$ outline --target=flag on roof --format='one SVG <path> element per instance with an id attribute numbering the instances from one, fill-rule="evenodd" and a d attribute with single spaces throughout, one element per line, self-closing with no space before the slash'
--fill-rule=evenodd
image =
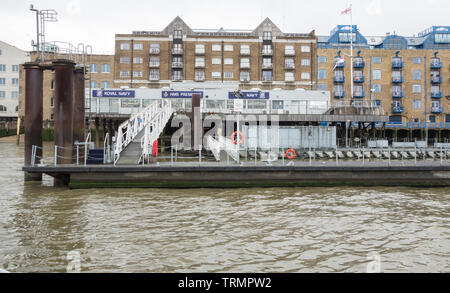
<path id="1" fill-rule="evenodd" d="M 352 10 L 351 5 L 350 7 L 341 12 L 341 15 L 349 14 Z"/>

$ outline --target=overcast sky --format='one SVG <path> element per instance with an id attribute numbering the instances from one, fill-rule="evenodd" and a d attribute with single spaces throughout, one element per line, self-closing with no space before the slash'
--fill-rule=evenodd
<path id="1" fill-rule="evenodd" d="M 129 33 L 134 30 L 161 30 L 179 14 L 191 28 L 218 29 L 222 27 L 226 29 L 254 29 L 265 17 L 269 17 L 283 32 L 309 32 L 314 29 L 318 35 L 327 35 L 336 24 L 350 24 L 350 16 L 340 16 L 341 11 L 348 7 L 349 0 L 315 0 L 311 1 L 301 0 L 172 0 L 69 0 L 65 1 L 47 0 L 1 0 L 0 9 L 0 39 L 25 50 L 31 50 L 30 41 L 36 38 L 35 13 L 28 10 L 31 3 L 38 9 L 55 9 L 58 13 L 58 23 L 47 23 L 46 30 L 47 41 L 64 41 L 74 44 L 83 43 L 92 45 L 95 52 L 114 53 L 114 33 Z M 384 35 L 388 32 L 411 36 L 433 25 L 450 25 L 450 0 L 354 0 L 353 5 L 353 21 L 364 35 Z"/>

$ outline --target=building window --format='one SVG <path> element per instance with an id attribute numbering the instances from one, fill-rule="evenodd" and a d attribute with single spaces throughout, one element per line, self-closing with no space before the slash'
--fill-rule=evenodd
<path id="1" fill-rule="evenodd" d="M 282 100 L 276 100 L 272 101 L 272 109 L 277 110 L 283 110 L 284 108 L 284 101 Z"/>
<path id="2" fill-rule="evenodd" d="M 6 65 L 4 64 L 0 64 L 0 72 L 5 72 L 6 70 Z"/>
<path id="3" fill-rule="evenodd" d="M 327 61 L 327 57 L 325 56 L 319 56 L 318 59 L 318 63 L 326 63 Z"/>
<path id="4" fill-rule="evenodd" d="M 435 94 L 441 93 L 440 92 L 440 86 L 431 86 L 431 92 Z"/>
<path id="5" fill-rule="evenodd" d="M 334 89 L 335 94 L 342 95 L 343 95 L 344 89 L 343 85 L 336 85 L 335 84 Z"/>
<path id="6" fill-rule="evenodd" d="M 134 57 L 134 61 L 133 59 L 134 64 L 142 64 L 143 62 L 143 58 L 141 57 Z"/>
<path id="7" fill-rule="evenodd" d="M 414 100 L 413 104 L 413 108 L 416 109 L 421 109 L 421 100 Z"/>
<path id="8" fill-rule="evenodd" d="M 421 58 L 419 57 L 414 57 L 413 59 L 413 63 L 416 64 L 421 64 Z"/>
<path id="9" fill-rule="evenodd" d="M 241 45 L 241 54 L 250 54 L 250 46 L 248 45 Z"/>
<path id="10" fill-rule="evenodd" d="M 150 70 L 150 80 L 159 80 L 160 77 L 159 70 Z"/>
<path id="11" fill-rule="evenodd" d="M 2 50 L 0 48 L 0 55 L 2 55 Z"/>
<path id="12" fill-rule="evenodd" d="M 130 60 L 130 58 L 128 57 L 120 57 L 120 63 L 123 64 L 129 64 Z"/>
<path id="13" fill-rule="evenodd" d="M 221 63 L 221 59 L 219 58 L 213 58 L 212 60 L 212 64 L 215 65 L 220 65 Z"/>
<path id="14" fill-rule="evenodd" d="M 232 65 L 233 63 L 233 58 L 225 58 L 224 60 L 224 64 L 227 65 Z"/>
<path id="15" fill-rule="evenodd" d="M 421 85 L 413 85 L 413 93 L 421 93 Z"/>
<path id="16" fill-rule="evenodd" d="M 263 81 L 272 81 L 272 71 L 263 71 L 263 76 L 262 74 Z"/>
<path id="17" fill-rule="evenodd" d="M 264 31 L 263 34 L 263 40 L 272 40 L 272 32 L 270 31 Z"/>
<path id="18" fill-rule="evenodd" d="M 327 84 L 325 84 L 319 83 L 318 85 L 318 89 L 321 90 L 326 91 L 327 89 Z"/>
<path id="19" fill-rule="evenodd" d="M 301 65 L 304 66 L 310 66 L 310 60 L 308 59 L 302 59 L 301 61 Z"/>
<path id="20" fill-rule="evenodd" d="M 381 64 L 382 62 L 382 57 L 373 57 L 373 63 L 376 64 Z"/>
<path id="21" fill-rule="evenodd" d="M 91 84 L 91 88 L 97 88 L 98 86 L 98 85 L 97 81 L 91 81 L 90 86 Z"/>
<path id="22" fill-rule="evenodd" d="M 430 115 L 429 118 L 429 122 L 431 123 L 435 123 L 436 121 L 435 117 L 436 118 L 434 115 Z"/>
<path id="23" fill-rule="evenodd" d="M 196 44 L 195 49 L 195 53 L 200 54 L 204 54 L 205 52 L 205 45 L 203 44 Z"/>
<path id="24" fill-rule="evenodd" d="M 53 96 L 50 100 L 50 107 L 53 108 L 54 108 L 54 100 Z"/>
<path id="25" fill-rule="evenodd" d="M 221 45 L 215 44 L 213 45 L 212 46 L 212 51 L 221 51 Z"/>
<path id="26" fill-rule="evenodd" d="M 120 49 L 123 50 L 129 50 L 130 48 L 130 44 L 128 43 L 121 43 L 120 45 Z"/>
<path id="27" fill-rule="evenodd" d="M 4 78 L 0 78 L 0 85 L 5 85 L 6 83 L 6 79 Z"/>
<path id="28" fill-rule="evenodd" d="M 195 71 L 195 80 L 197 81 L 201 81 L 205 80 L 205 72 L 203 71 Z"/>
<path id="29" fill-rule="evenodd" d="M 240 67 L 243 68 L 250 68 L 250 59 L 248 58 L 241 58 L 240 63 Z"/>
<path id="30" fill-rule="evenodd" d="M 173 80 L 182 80 L 182 71 L 180 70 L 176 70 L 172 72 L 174 73 L 173 74 L 172 76 Z"/>
<path id="31" fill-rule="evenodd" d="M 248 72 L 240 72 L 240 81 L 243 82 L 249 82 L 250 80 L 250 73 Z"/>
<path id="32" fill-rule="evenodd" d="M 437 33 L 439 34 L 435 34 L 435 43 L 450 43 L 450 34 L 445 34 Z"/>
<path id="33" fill-rule="evenodd" d="M 375 106 L 380 108 L 381 106 L 382 108 L 382 101 L 380 100 L 375 100 Z"/>
<path id="34" fill-rule="evenodd" d="M 205 65 L 205 61 L 204 57 L 197 57 L 195 60 L 195 66 L 198 67 L 204 67 Z"/>
<path id="35" fill-rule="evenodd" d="M 380 93 L 382 90 L 382 85 L 380 84 L 374 84 L 374 89 L 375 93 Z"/>
<path id="36" fill-rule="evenodd" d="M 90 68 L 91 73 L 97 73 L 98 71 L 98 65 L 96 64 L 92 64 L 91 63 Z"/>
<path id="37" fill-rule="evenodd" d="M 19 95 L 18 91 L 12 91 L 11 94 L 11 98 L 14 99 L 18 99 Z"/>
<path id="38" fill-rule="evenodd" d="M 285 54 L 288 55 L 295 55 L 295 51 L 294 46 L 288 45 L 286 46 L 285 47 Z"/>
<path id="39" fill-rule="evenodd" d="M 285 68 L 291 69 L 295 68 L 295 62 L 293 58 L 286 58 L 285 61 Z"/>
<path id="40" fill-rule="evenodd" d="M 227 79 L 232 79 L 233 77 L 233 72 L 224 72 L 224 78 Z"/>
<path id="41" fill-rule="evenodd" d="M 352 41 L 354 43 L 356 43 L 356 33 L 339 33 L 339 41 L 345 43 L 350 43 Z M 352 36 L 352 40 L 351 41 L 350 36 Z"/>
<path id="42" fill-rule="evenodd" d="M 212 72 L 212 78 L 220 78 L 221 76 L 221 72 Z"/>
<path id="43" fill-rule="evenodd" d="M 153 67 L 159 67 L 160 63 L 160 61 L 159 57 L 151 57 L 150 60 L 150 66 Z"/>
<path id="44" fill-rule="evenodd" d="M 135 43 L 134 46 L 134 50 L 143 50 L 143 44 L 141 43 Z"/>
<path id="45" fill-rule="evenodd" d="M 285 81 L 292 81 L 296 80 L 294 78 L 294 73 L 292 72 L 285 72 Z"/>
<path id="46" fill-rule="evenodd" d="M 3 105 L 0 105 L 0 112 L 6 112 L 7 111 L 7 107 Z"/>
<path id="47" fill-rule="evenodd" d="M 19 65 L 12 65 L 12 72 L 18 72 L 19 70 Z"/>
<path id="48" fill-rule="evenodd" d="M 110 64 L 102 64 L 102 73 L 110 73 Z"/>
<path id="49" fill-rule="evenodd" d="M 19 79 L 17 78 L 12 78 L 12 85 L 19 85 Z"/>
<path id="50" fill-rule="evenodd" d="M 151 44 L 150 46 L 150 50 L 156 50 L 155 53 L 156 51 L 159 52 L 160 46 L 159 42 L 158 44 Z"/>
<path id="51" fill-rule="evenodd" d="M 301 48 L 301 52 L 304 52 L 309 53 L 310 51 L 310 46 L 302 46 Z"/>
<path id="52" fill-rule="evenodd" d="M 53 121 L 54 119 L 54 114 L 52 114 L 54 113 L 50 114 L 50 120 Z"/>
<path id="53" fill-rule="evenodd" d="M 306 72 L 302 72 L 304 73 L 301 73 L 301 79 L 308 80 L 310 79 L 310 73 Z"/>
<path id="54" fill-rule="evenodd" d="M 326 79 L 327 77 L 327 70 L 323 69 L 320 69 L 318 72 L 318 78 L 322 80 Z"/>
<path id="55" fill-rule="evenodd" d="M 120 71 L 120 77 L 129 77 L 129 72 L 127 71 Z"/>
<path id="56" fill-rule="evenodd" d="M 421 71 L 419 70 L 413 70 L 413 80 L 421 80 Z"/>
<path id="57" fill-rule="evenodd" d="M 382 76 L 382 74 L 381 70 L 373 70 L 373 79 L 376 80 L 381 80 Z"/>
<path id="58" fill-rule="evenodd" d="M 183 37 L 182 31 L 180 30 L 175 30 L 174 33 L 174 39 L 182 39 Z"/>
<path id="59" fill-rule="evenodd" d="M 224 51 L 233 51 L 233 45 L 224 45 Z"/>
<path id="60" fill-rule="evenodd" d="M 101 88 L 108 89 L 106 88 L 110 88 L 110 82 L 106 81 L 102 81 L 104 82 L 101 82 Z"/>
<path id="61" fill-rule="evenodd" d="M 0 99 L 4 99 L 6 96 L 6 92 L 4 91 L 0 91 Z"/>

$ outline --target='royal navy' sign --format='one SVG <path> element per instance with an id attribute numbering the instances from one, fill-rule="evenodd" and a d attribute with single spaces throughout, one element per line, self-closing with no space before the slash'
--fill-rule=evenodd
<path id="1" fill-rule="evenodd" d="M 270 96 L 269 92 L 239 92 L 238 96 L 237 97 L 236 92 L 229 92 L 229 99 L 269 99 L 270 97 Z"/>
<path id="2" fill-rule="evenodd" d="M 93 90 L 92 93 L 93 93 L 93 97 L 107 97 L 126 98 L 134 98 L 135 96 L 135 91 L 127 90 Z"/>
<path id="3" fill-rule="evenodd" d="M 200 94 L 200 98 L 203 98 L 203 92 L 197 91 L 162 91 L 162 98 L 192 98 L 193 94 Z"/>

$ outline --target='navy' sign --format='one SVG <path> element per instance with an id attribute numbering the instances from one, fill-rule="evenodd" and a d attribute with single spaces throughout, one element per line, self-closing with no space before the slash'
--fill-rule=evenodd
<path id="1" fill-rule="evenodd" d="M 240 97 L 236 97 L 235 94 L 235 92 L 229 92 L 229 99 L 270 99 L 270 93 L 268 92 L 240 92 L 241 96 Z"/>
<path id="2" fill-rule="evenodd" d="M 135 96 L 135 91 L 125 90 L 93 90 L 93 97 L 109 97 L 128 98 L 134 98 Z"/>
<path id="3" fill-rule="evenodd" d="M 203 98 L 203 92 L 195 91 L 162 91 L 162 98 L 192 98 L 193 94 L 200 94 L 200 98 Z"/>

